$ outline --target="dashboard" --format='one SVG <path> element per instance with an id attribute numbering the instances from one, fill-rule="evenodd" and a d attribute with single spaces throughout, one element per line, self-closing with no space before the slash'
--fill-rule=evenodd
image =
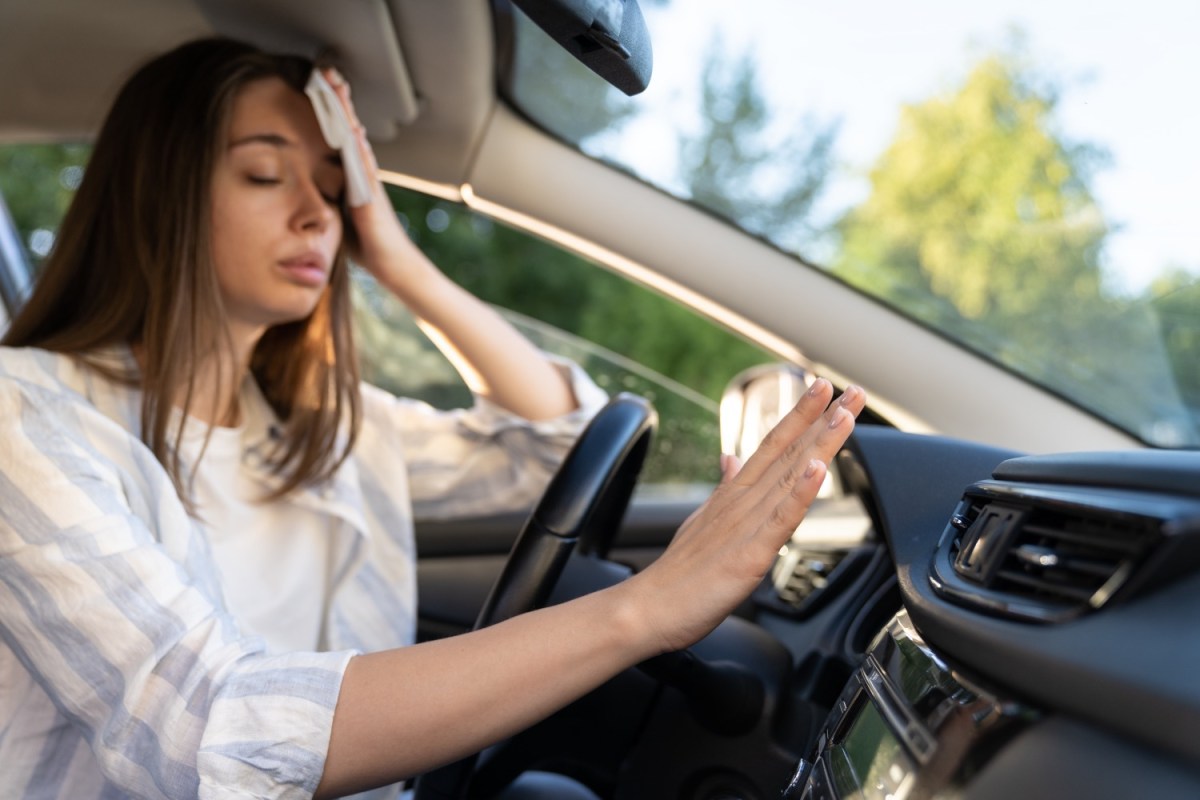
<path id="1" fill-rule="evenodd" d="M 1200 639 L 1193 630 L 1200 615 L 1200 453 L 1149 451 L 1023 457 L 990 447 L 861 426 L 838 463 L 852 490 L 862 499 L 894 563 L 898 610 L 872 636 L 783 794 L 789 798 L 883 798 L 1200 797 Z"/>

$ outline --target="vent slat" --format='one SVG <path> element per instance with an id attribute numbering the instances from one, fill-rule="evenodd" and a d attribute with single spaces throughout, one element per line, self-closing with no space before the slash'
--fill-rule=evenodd
<path id="1" fill-rule="evenodd" d="M 1024 529 L 1024 533 L 1050 538 L 1065 542 L 1083 545 L 1098 549 L 1102 548 L 1118 552 L 1120 555 L 1129 556 L 1137 555 L 1142 549 L 1142 542 L 1137 539 L 1130 540 L 1128 530 L 1115 531 L 1110 528 L 1082 532 L 1061 529 L 1044 524 L 1027 524 Z"/>
<path id="2" fill-rule="evenodd" d="M 1055 595 L 1075 600 L 1088 601 L 1100 586 L 1074 585 L 1010 570 L 1000 570 L 997 576 L 997 582 L 1008 581 L 1033 589 L 1040 593 Z"/>
<path id="3" fill-rule="evenodd" d="M 963 503 L 955 512 L 972 520 L 991 518 L 1011 520 L 1013 527 L 1001 541 L 991 536 L 992 543 L 1002 545 L 994 558 L 978 559 L 979 566 L 962 554 L 983 551 L 984 536 L 992 528 L 975 524 L 955 537 L 953 568 L 961 577 L 994 596 L 1038 604 L 1051 613 L 1087 608 L 1101 589 L 1115 590 L 1125 580 L 1113 578 L 1129 571 L 1159 534 L 1153 521 L 1126 518 L 1104 519 L 1085 510 L 1078 514 L 1065 509 L 1023 506 L 1009 498 L 997 504 L 977 500 L 968 507 Z"/>

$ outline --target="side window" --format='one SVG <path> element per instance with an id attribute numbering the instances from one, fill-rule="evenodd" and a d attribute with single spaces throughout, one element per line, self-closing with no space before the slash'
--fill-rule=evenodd
<path id="1" fill-rule="evenodd" d="M 52 246 L 55 232 L 75 190 L 79 184 L 90 148 L 80 144 L 0 144 L 0 307 L 0 331 L 7 327 L 8 314 L 15 311 L 27 293 L 36 268 Z"/>
<path id="2" fill-rule="evenodd" d="M 35 266 L 47 255 L 53 244 L 56 231 L 75 190 L 79 186 L 90 151 L 90 145 L 73 144 L 0 144 L 0 188 L 14 224 L 27 252 Z"/>
<path id="3" fill-rule="evenodd" d="M 497 308 L 541 349 L 577 361 L 606 392 L 633 391 L 653 402 L 660 416 L 659 431 L 643 476 L 641 492 L 661 496 L 708 492 L 719 477 L 718 401 L 728 379 L 746 367 L 772 360 L 772 356 L 679 304 L 543 240 L 491 221 L 458 205 L 392 186 L 388 193 L 410 236 L 452 279 Z M 359 270 L 355 277 L 358 334 L 366 378 L 395 393 L 417 397 L 442 408 L 469 404 L 469 396 L 455 373 L 423 336 L 401 305 Z"/>

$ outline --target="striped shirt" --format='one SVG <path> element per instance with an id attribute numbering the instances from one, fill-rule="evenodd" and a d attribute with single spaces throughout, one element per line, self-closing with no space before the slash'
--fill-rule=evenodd
<path id="1" fill-rule="evenodd" d="M 606 398 L 577 367 L 566 365 L 580 409 L 558 419 L 529 423 L 479 398 L 470 410 L 443 412 L 363 386 L 363 428 L 352 455 L 327 485 L 298 491 L 277 502 L 308 507 L 333 521 L 335 568 L 318 652 L 272 653 L 229 614 L 203 525 L 189 516 L 163 467 L 139 438 L 140 394 L 64 357 L 36 349 L 0 348 L 0 798 L 215 797 L 310 797 L 321 778 L 342 673 L 353 654 L 412 643 L 416 613 L 413 519 L 478 515 L 526 507 L 537 497 L 580 429 Z M 244 462 L 266 489 L 274 484 L 262 458 L 275 417 L 261 400 L 244 408 Z"/>

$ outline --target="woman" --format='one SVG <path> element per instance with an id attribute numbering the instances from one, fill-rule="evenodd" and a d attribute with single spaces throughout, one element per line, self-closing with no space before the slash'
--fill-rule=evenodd
<path id="1" fill-rule="evenodd" d="M 802 516 L 865 400 L 853 386 L 830 406 L 832 388 L 820 380 L 740 471 L 728 464 L 726 479 L 654 565 L 617 587 L 461 636 L 413 646 L 412 504 L 429 514 L 467 514 L 530 502 L 601 396 L 578 371 L 550 362 L 485 307 L 444 278 L 405 237 L 383 194 L 361 125 L 355 134 L 375 195 L 365 206 L 342 208 L 345 176 L 302 91 L 312 64 L 218 39 L 187 44 L 145 66 L 124 86 L 103 126 L 84 179 L 36 291 L 0 348 L 0 678 L 0 769 L 18 796 L 332 796 L 389 784 L 512 735 L 648 656 L 685 646 L 704 635 L 753 589 Z M 434 331 L 480 398 L 472 412 L 447 416 L 358 384 L 349 324 L 347 250 Z M 349 87 L 328 72 L 349 114 Z M 702 598 L 679 587 L 708 586 Z"/>

